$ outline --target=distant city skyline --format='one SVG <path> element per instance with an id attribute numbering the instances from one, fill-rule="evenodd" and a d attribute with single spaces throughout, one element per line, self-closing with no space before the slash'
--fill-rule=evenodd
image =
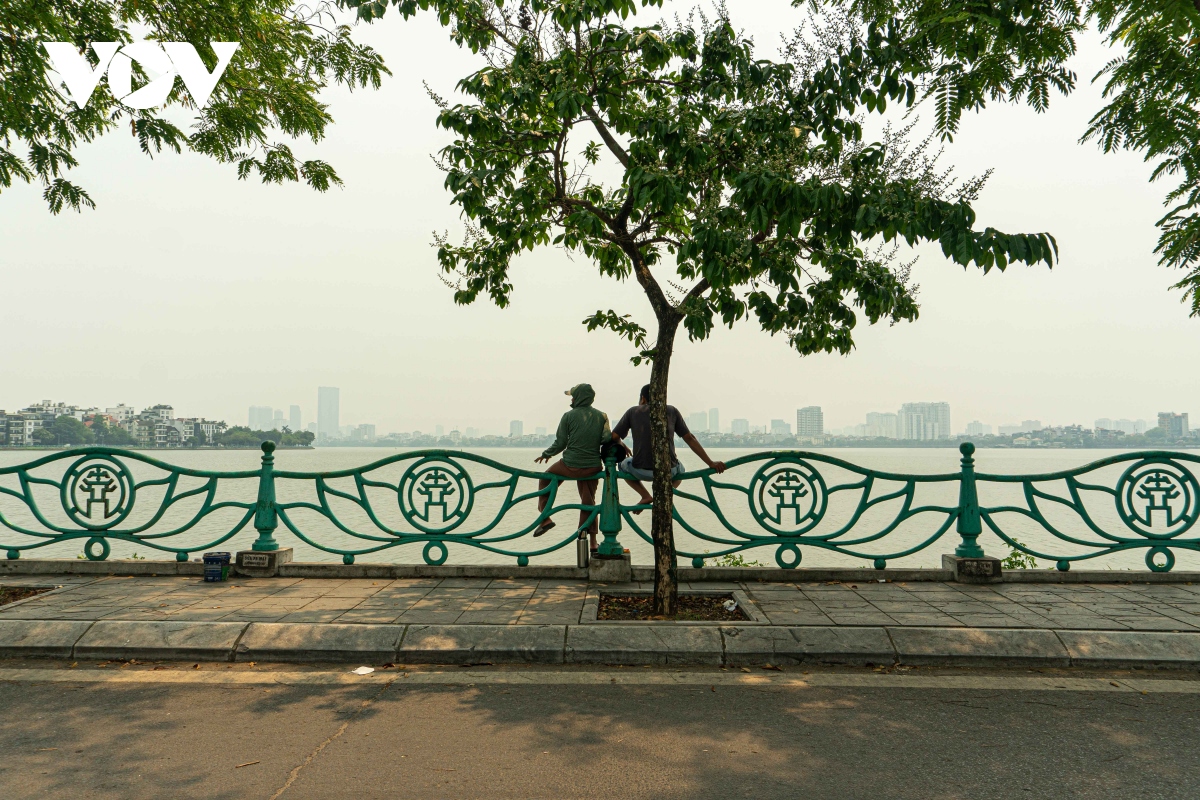
<path id="1" fill-rule="evenodd" d="M 839 426 L 826 426 L 824 407 L 815 405 L 796 408 L 794 435 L 802 439 L 815 439 L 825 436 L 842 436 L 917 440 L 990 435 L 994 432 L 1004 436 L 1013 436 L 1054 428 L 1077 428 L 1137 435 L 1159 426 L 1175 437 L 1182 438 L 1194 434 L 1187 411 L 1158 411 L 1148 419 L 1098 417 L 1090 425 L 1080 419 L 1048 423 L 1036 418 L 1001 424 L 977 419 L 955 425 L 951 423 L 950 405 L 945 402 L 915 402 L 902 404 L 899 412 L 867 412 L 865 422 Z M 382 428 L 373 420 L 342 424 L 340 417 L 341 396 L 340 387 L 316 387 L 317 421 L 304 425 L 303 404 L 289 403 L 285 409 L 264 405 L 250 405 L 246 416 L 248 427 L 254 430 L 281 430 L 286 427 L 294 432 L 306 430 L 325 438 L 367 442 L 390 436 L 422 436 L 420 429 Z M 747 417 L 734 417 L 725 431 L 721 429 L 721 410 L 712 406 L 706 411 L 696 410 L 684 415 L 689 428 L 696 433 L 743 435 L 766 434 L 791 437 L 794 426 L 784 417 L 774 417 L 757 424 Z M 491 436 L 521 438 L 527 429 L 534 430 L 533 436 L 545 436 L 557 426 L 510 420 L 505 431 L 476 424 L 469 425 L 437 423 L 432 427 L 435 439 L 449 438 L 453 441 Z M 121 415 L 133 406 L 108 407 L 110 412 Z M 611 418 L 623 413 L 622 409 L 609 410 Z M 10 408 L 22 408 L 14 403 Z"/>

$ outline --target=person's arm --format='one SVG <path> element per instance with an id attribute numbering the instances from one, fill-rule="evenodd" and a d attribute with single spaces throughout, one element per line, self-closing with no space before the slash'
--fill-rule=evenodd
<path id="1" fill-rule="evenodd" d="M 684 441 L 695 454 L 711 468 L 718 473 L 723 473 L 726 467 L 723 461 L 712 461 L 696 438 L 694 434 L 688 432 L 682 436 Z"/>
<path id="2" fill-rule="evenodd" d="M 631 427 L 631 421 L 632 409 L 626 411 L 616 425 L 612 430 L 612 441 L 623 441 L 630 431 Z"/>
<path id="3" fill-rule="evenodd" d="M 545 462 L 565 449 L 567 445 L 568 437 L 568 427 L 565 413 L 560 421 L 556 434 L 555 440 L 550 447 L 545 450 L 539 457 L 535 458 L 535 463 L 540 463 Z"/>

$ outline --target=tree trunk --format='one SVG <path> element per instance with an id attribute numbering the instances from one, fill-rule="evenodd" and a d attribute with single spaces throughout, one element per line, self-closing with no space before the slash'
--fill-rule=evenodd
<path id="1" fill-rule="evenodd" d="M 660 320 L 650 383 L 651 444 L 654 464 L 652 521 L 652 535 L 655 563 L 652 615 L 674 617 L 678 609 L 678 595 L 675 547 L 673 537 L 673 503 L 671 439 L 667 429 L 667 394 L 669 370 L 675 335 L 680 320 L 676 319 Z"/>

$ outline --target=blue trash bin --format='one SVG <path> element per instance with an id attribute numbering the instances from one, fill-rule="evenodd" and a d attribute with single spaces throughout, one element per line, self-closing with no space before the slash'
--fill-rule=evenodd
<path id="1" fill-rule="evenodd" d="M 231 554 L 227 552 L 210 552 L 203 555 L 204 570 L 204 582 L 217 582 L 227 580 L 231 559 Z"/>

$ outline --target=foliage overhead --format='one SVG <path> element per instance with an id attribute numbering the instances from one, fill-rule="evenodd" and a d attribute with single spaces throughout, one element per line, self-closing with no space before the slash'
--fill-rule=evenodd
<path id="1" fill-rule="evenodd" d="M 350 27 L 334 24 L 333 7 L 326 2 L 298 6 L 291 0 L 209 0 L 183 3 L 165 0 L 6 0 L 0 9 L 0 192 L 18 182 L 39 183 L 51 213 L 96 205 L 88 192 L 65 176 L 76 165 L 80 146 L 118 128 L 126 127 L 144 153 L 152 157 L 166 149 L 192 151 L 235 166 L 240 180 L 256 174 L 265 184 L 302 180 L 319 192 L 341 182 L 332 166 L 322 160 L 297 158 L 287 140 L 303 137 L 320 141 L 333 118 L 317 96 L 328 84 L 377 88 L 387 70 L 377 52 L 352 40 Z M 94 42 L 132 42 L 135 38 L 192 43 L 209 71 L 217 63 L 209 41 L 236 41 L 241 44 L 205 108 L 198 110 L 179 80 L 162 109 L 134 110 L 118 104 L 103 81 L 83 109 L 74 104 L 49 68 L 42 41 L 74 42 L 94 67 L 98 60 L 89 45 Z M 182 110 L 196 114 L 187 132 L 174 123 Z"/>
<path id="2" fill-rule="evenodd" d="M 912 320 L 918 313 L 906 272 L 867 243 L 936 241 L 957 264 L 1004 269 L 1010 261 L 1053 263 L 1055 244 L 1048 234 L 1006 234 L 991 228 L 976 230 L 972 200 L 980 182 L 959 185 L 937 170 L 922 146 L 908 148 L 898 133 L 881 142 L 864 141 L 861 114 L 915 101 L 918 87 L 904 72 L 910 60 L 897 27 L 874 23 L 862 29 L 845 15 L 817 19 L 785 48 L 781 60 L 763 60 L 723 15 L 711 20 L 698 15 L 670 24 L 630 25 L 638 8 L 656 0 L 535 0 L 519 6 L 483 0 L 391 0 L 404 17 L 432 10 L 455 42 L 483 56 L 483 68 L 461 79 L 456 88 L 468 101 L 452 104 L 430 92 L 441 108 L 437 123 L 456 137 L 440 154 L 448 188 L 468 222 L 468 237 L 460 246 L 438 237 L 440 265 L 457 279 L 455 300 L 468 304 L 484 294 L 501 307 L 510 302 L 512 258 L 541 245 L 556 245 L 591 258 L 605 276 L 639 281 L 662 329 L 683 325 L 691 338 L 705 339 L 718 321 L 727 325 L 752 315 L 767 332 L 784 334 L 798 352 L 849 351 L 858 310 L 871 322 Z M 659 342 L 629 316 L 609 310 L 585 319 L 589 328 L 608 328 L 632 341 L 642 359 L 652 357 Z M 386 0 L 344 0 L 368 20 L 386 14 Z"/>
<path id="3" fill-rule="evenodd" d="M 1200 316 L 1200 0 L 972 0 L 950 3 L 939 0 L 834 0 L 830 5 L 847 6 L 867 19 L 898 24 L 904 35 L 903 49 L 912 56 L 904 71 L 921 83 L 923 97 L 934 100 L 939 128 L 947 136 L 954 134 L 963 111 L 982 108 L 988 100 L 1026 98 L 1037 110 L 1045 110 L 1051 87 L 1065 93 L 1075 87 L 1075 77 L 1063 64 L 1075 51 L 1075 36 L 1092 23 L 1116 53 L 1091 80 L 1104 83 L 1104 105 L 1091 119 L 1081 140 L 1097 142 L 1106 153 L 1122 149 L 1141 152 L 1153 166 L 1151 181 L 1170 175 L 1180 183 L 1167 194 L 1157 247 L 1161 265 L 1187 271 L 1176 286 L 1190 303 L 1192 316 Z"/>

